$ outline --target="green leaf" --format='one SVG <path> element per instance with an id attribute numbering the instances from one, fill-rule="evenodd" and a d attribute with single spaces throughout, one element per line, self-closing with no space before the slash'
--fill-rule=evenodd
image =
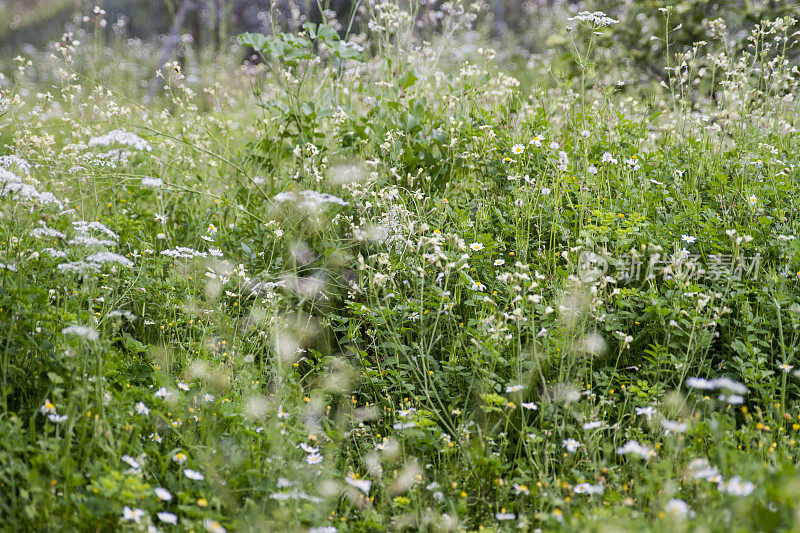
<path id="1" fill-rule="evenodd" d="M 267 50 L 267 47 L 270 40 L 265 34 L 249 33 L 239 34 L 238 39 L 240 45 L 251 46 L 255 51 L 263 53 Z"/>
<path id="2" fill-rule="evenodd" d="M 354 43 L 346 43 L 340 40 L 335 40 L 333 41 L 325 41 L 325 44 L 332 50 L 335 57 L 344 60 L 361 60 L 361 49 Z"/>
<path id="3" fill-rule="evenodd" d="M 398 81 L 399 85 L 405 90 L 414 85 L 419 79 L 417 73 L 413 69 L 409 69 Z"/>
<path id="4" fill-rule="evenodd" d="M 312 22 L 305 22 L 302 26 L 302 28 L 306 30 L 308 33 L 310 38 L 312 39 L 316 39 L 317 37 L 317 24 Z"/>
<path id="5" fill-rule="evenodd" d="M 340 41 L 339 34 L 331 26 L 322 24 L 318 27 L 317 38 L 322 41 L 328 44 Z"/>

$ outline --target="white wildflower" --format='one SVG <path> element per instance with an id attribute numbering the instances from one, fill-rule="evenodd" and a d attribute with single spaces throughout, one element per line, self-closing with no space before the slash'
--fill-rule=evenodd
<path id="1" fill-rule="evenodd" d="M 99 333 L 93 328 L 87 326 L 79 325 L 72 325 L 62 329 L 61 333 L 65 335 L 75 335 L 86 339 L 90 341 L 96 341 L 99 337 Z"/>
<path id="2" fill-rule="evenodd" d="M 317 192 L 310 190 L 304 190 L 297 192 L 284 192 L 276 195 L 273 200 L 280 203 L 285 202 L 291 202 L 296 204 L 299 208 L 307 210 L 315 210 L 320 208 L 325 204 L 331 203 L 346 206 L 350 203 L 331 194 Z"/>
<path id="3" fill-rule="evenodd" d="M 657 455 L 652 449 L 642 445 L 635 440 L 631 440 L 623 446 L 617 449 L 617 454 L 622 455 L 626 455 L 630 454 L 637 455 L 645 459 L 653 458 Z"/>
<path id="4" fill-rule="evenodd" d="M 345 477 L 345 482 L 349 485 L 356 488 L 362 492 L 366 494 L 370 492 L 372 482 L 369 480 L 356 478 L 355 474 L 350 474 Z"/>
<path id="5" fill-rule="evenodd" d="M 118 263 L 125 267 L 129 267 L 133 265 L 133 262 L 122 255 L 111 252 L 97 252 L 86 257 L 86 262 L 94 263 L 102 265 L 112 263 Z"/>
<path id="6" fill-rule="evenodd" d="M 682 433 L 688 430 L 688 426 L 686 423 L 664 419 L 662 419 L 661 423 L 663 428 L 665 429 L 665 434 Z"/>
<path id="7" fill-rule="evenodd" d="M 134 471 L 136 471 L 140 470 L 141 466 L 141 464 L 136 460 L 132 457 L 128 455 L 123 455 L 121 458 L 123 462 L 127 463 Z"/>
<path id="8" fill-rule="evenodd" d="M 585 23 L 591 27 L 596 29 L 602 27 L 618 23 L 620 21 L 607 16 L 604 12 L 598 11 L 593 12 L 583 11 L 574 16 L 567 19 L 569 21 L 575 21 Z"/>
<path id="9" fill-rule="evenodd" d="M 601 158 L 601 162 L 605 164 L 617 164 L 618 160 L 615 158 L 613 156 L 610 152 L 606 151 L 607 152 L 604 152 Z"/>
<path id="10" fill-rule="evenodd" d="M 307 455 L 306 460 L 307 464 L 311 465 L 315 465 L 321 463 L 323 459 L 322 455 L 318 454 L 311 454 Z"/>
<path id="11" fill-rule="evenodd" d="M 756 486 L 752 482 L 743 480 L 738 475 L 726 481 L 722 482 L 717 486 L 720 493 L 741 497 L 747 496 L 753 492 Z"/>
<path id="12" fill-rule="evenodd" d="M 144 510 L 137 508 L 133 509 L 126 505 L 123 509 L 123 515 L 122 519 L 126 521 L 132 521 L 139 524 L 142 517 L 146 516 L 146 512 Z"/>
<path id="13" fill-rule="evenodd" d="M 188 469 L 184 469 L 184 475 L 188 478 L 192 480 L 199 481 L 205 480 L 205 476 L 201 473 L 191 469 L 186 468 Z"/>
<path id="14" fill-rule="evenodd" d="M 165 511 L 162 511 L 157 513 L 159 520 L 165 523 L 176 525 L 178 522 L 178 516 L 173 513 Z"/>
<path id="15" fill-rule="evenodd" d="M 635 408 L 636 414 L 640 416 L 645 416 L 649 422 L 653 414 L 657 412 L 655 408 L 651 406 L 645 407 L 639 407 Z"/>
<path id="16" fill-rule="evenodd" d="M 203 520 L 203 525 L 208 533 L 226 533 L 226 529 L 218 522 L 212 519 L 207 518 Z"/>
<path id="17" fill-rule="evenodd" d="M 685 501 L 678 499 L 670 499 L 664 508 L 665 514 L 677 519 L 682 520 L 694 517 L 695 513 L 691 510 L 689 506 Z"/>
<path id="18" fill-rule="evenodd" d="M 157 487 L 153 490 L 158 498 L 163 501 L 168 501 L 172 500 L 173 496 L 170 491 L 165 488 L 161 487 Z"/>
<path id="19" fill-rule="evenodd" d="M 26 175 L 30 174 L 31 165 L 28 161 L 15 155 L 4 155 L 0 157 L 0 168 L 5 169 L 14 166 L 20 170 Z"/>
<path id="20" fill-rule="evenodd" d="M 147 187 L 158 188 L 162 187 L 164 183 L 162 179 L 158 178 L 146 177 L 141 180 L 140 183 L 143 186 Z"/>
<path id="21" fill-rule="evenodd" d="M 711 466 L 707 460 L 702 458 L 692 460 L 687 467 L 687 474 L 690 479 L 703 480 L 714 482 L 718 482 L 722 480 L 719 470 L 715 467 Z"/>
<path id="22" fill-rule="evenodd" d="M 595 485 L 587 483 L 580 483 L 574 487 L 574 492 L 578 494 L 586 494 L 593 495 L 602 494 L 605 488 L 601 485 Z"/>
<path id="23" fill-rule="evenodd" d="M 128 146 L 138 150 L 147 151 L 152 151 L 152 146 L 135 134 L 120 129 L 114 130 L 102 136 L 91 138 L 88 143 L 88 147 L 107 146 L 114 144 L 118 144 Z"/>
<path id="24" fill-rule="evenodd" d="M 171 397 L 173 393 L 164 387 L 160 387 L 154 394 L 154 396 L 166 400 Z"/>
<path id="25" fill-rule="evenodd" d="M 65 239 L 66 235 L 58 230 L 52 229 L 45 226 L 44 227 L 36 228 L 31 231 L 30 235 L 35 238 L 49 237 Z"/>

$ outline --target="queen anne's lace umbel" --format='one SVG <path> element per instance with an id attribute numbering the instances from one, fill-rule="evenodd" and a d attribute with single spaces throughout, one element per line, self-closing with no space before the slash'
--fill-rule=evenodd
<path id="1" fill-rule="evenodd" d="M 125 145 L 141 151 L 152 151 L 152 146 L 136 134 L 119 129 L 100 136 L 91 138 L 88 144 L 89 147 L 105 146 L 109 146 L 113 144 Z"/>

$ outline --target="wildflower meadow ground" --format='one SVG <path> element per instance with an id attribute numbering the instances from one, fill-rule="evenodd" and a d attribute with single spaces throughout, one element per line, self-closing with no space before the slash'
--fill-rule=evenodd
<path id="1" fill-rule="evenodd" d="M 352 27 L 298 20 L 292 31 L 232 36 L 220 53 L 184 44 L 181 59 L 158 66 L 159 44 L 133 38 L 93 3 L 57 42 L 0 61 L 0 529 L 18 531 L 673 531 L 793 531 L 800 527 L 800 241 L 798 24 L 792 13 L 753 17 L 728 30 L 729 19 L 704 17 L 694 25 L 679 1 L 641 12 L 634 1 L 600 12 L 601 2 L 524 3 L 539 23 L 539 48 L 491 36 L 486 3 L 362 1 Z M 642 42 L 630 38 L 631 27 L 650 32 Z"/>

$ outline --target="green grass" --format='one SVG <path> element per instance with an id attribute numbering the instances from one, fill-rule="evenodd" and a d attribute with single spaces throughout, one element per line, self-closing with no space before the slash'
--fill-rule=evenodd
<path id="1" fill-rule="evenodd" d="M 85 38 L 75 49 L 7 61 L 0 121 L 0 515 L 13 531 L 110 530 L 260 531 L 507 530 L 789 531 L 796 527 L 800 419 L 796 353 L 800 338 L 796 93 L 799 87 L 782 37 L 796 31 L 794 24 L 763 22 L 750 55 L 718 56 L 728 46 L 722 36 L 686 56 L 678 49 L 665 87 L 640 93 L 615 81 L 636 73 L 607 63 L 617 25 L 565 32 L 566 14 L 551 14 L 572 54 L 537 58 L 531 68 L 503 65 L 492 50 L 467 46 L 469 19 L 451 14 L 424 45 L 409 18 L 390 9 L 368 9 L 377 25 L 362 51 L 343 46 L 330 31 L 258 41 L 266 63 L 238 68 L 234 55 L 211 62 L 200 52 L 164 69 L 163 89 L 153 103 L 142 104 L 153 62 L 152 46 Z"/>

